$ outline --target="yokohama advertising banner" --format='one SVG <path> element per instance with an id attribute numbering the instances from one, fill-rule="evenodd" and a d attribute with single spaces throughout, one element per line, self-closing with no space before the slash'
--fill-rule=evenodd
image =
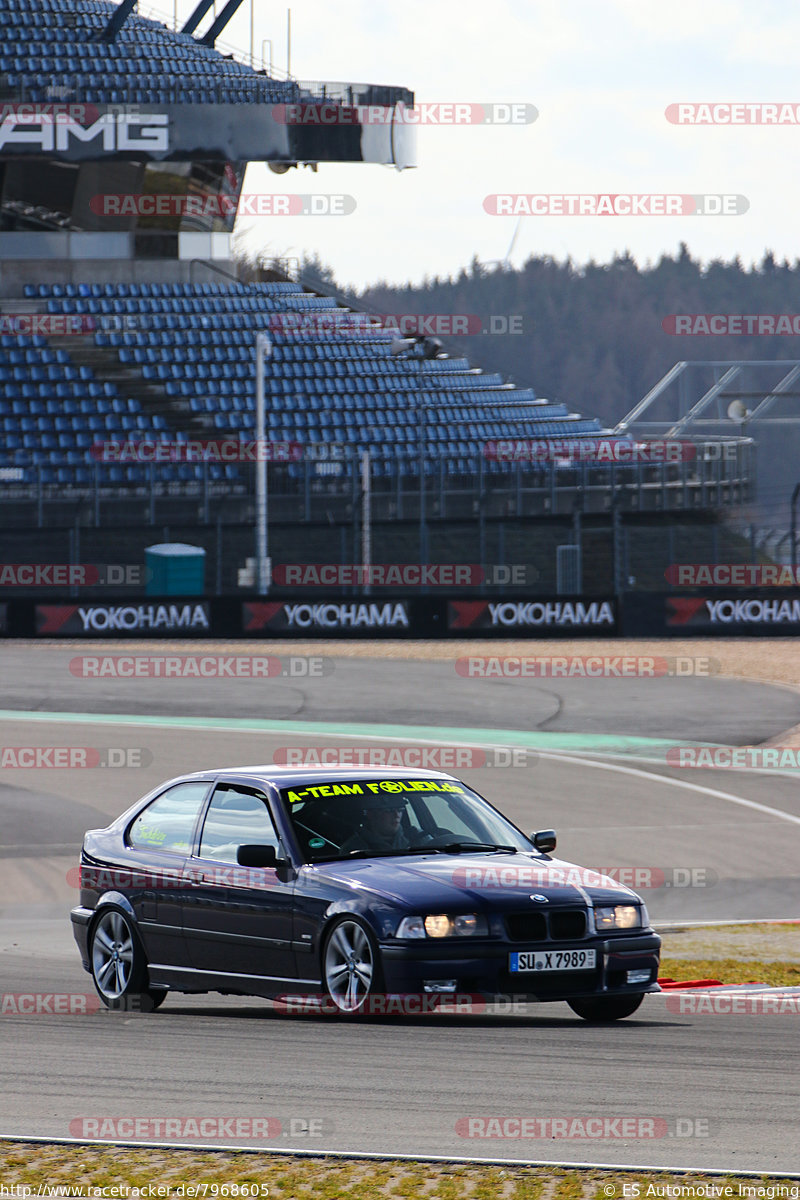
<path id="1" fill-rule="evenodd" d="M 623 602 L 623 635 L 628 636 L 668 636 L 681 637 L 704 636 L 795 636 L 800 633 L 800 590 L 774 587 L 768 590 L 749 589 L 709 591 L 693 594 L 627 594 Z"/>
<path id="2" fill-rule="evenodd" d="M 490 599 L 449 601 L 447 626 L 450 633 L 484 636 L 488 634 L 540 637 L 588 635 L 613 636 L 617 631 L 617 604 L 613 596 L 599 597 L 551 597 L 532 599 Z"/>
<path id="3" fill-rule="evenodd" d="M 338 600 L 293 601 L 248 601 L 243 604 L 242 621 L 244 633 L 265 636 L 288 635 L 319 636 L 377 636 L 406 637 L 412 634 L 411 602 L 407 600 L 388 600 L 378 599 Z"/>
<path id="4" fill-rule="evenodd" d="M 774 590 L 768 594 L 739 593 L 733 596 L 722 596 L 711 594 L 695 596 L 666 596 L 666 624 L 670 630 L 692 632 L 699 629 L 708 634 L 747 633 L 787 635 L 800 632 L 800 592 L 784 593 Z"/>
<path id="5" fill-rule="evenodd" d="M 208 602 L 184 601 L 153 603 L 132 603 L 128 601 L 119 603 L 56 605 L 37 605 L 35 610 L 37 635 L 57 637 L 117 637 L 124 636 L 143 637 L 162 636 L 177 637 L 208 636 L 211 632 L 211 620 Z"/>

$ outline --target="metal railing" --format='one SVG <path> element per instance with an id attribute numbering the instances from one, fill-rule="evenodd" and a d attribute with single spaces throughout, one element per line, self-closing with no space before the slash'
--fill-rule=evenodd
<path id="1" fill-rule="evenodd" d="M 496 463 L 479 453 L 455 457 L 440 454 L 429 447 L 421 456 L 416 446 L 390 460 L 374 455 L 370 464 L 373 508 L 375 520 L 420 520 L 427 523 L 455 518 L 473 520 L 486 516 L 537 516 L 622 511 L 643 513 L 708 511 L 750 504 L 754 493 L 754 446 L 750 438 L 695 442 L 696 455 L 691 461 L 602 465 L 588 461 L 566 463 Z M 236 504 L 243 514 L 251 510 L 255 494 L 254 464 L 237 463 L 229 478 L 221 478 L 218 463 L 199 463 L 194 478 L 181 480 L 174 465 L 138 464 L 138 481 L 114 482 L 115 467 L 99 462 L 92 464 L 92 481 L 79 485 L 47 480 L 51 469 L 39 465 L 23 483 L 10 477 L 18 468 L 7 468 L 0 482 L 0 507 L 12 505 L 34 506 L 34 525 L 43 523 L 50 506 L 74 501 L 92 514 L 92 524 L 102 526 L 105 516 L 119 505 L 135 505 L 146 520 L 161 521 L 171 507 L 193 503 L 199 520 L 207 520 L 219 503 Z M 311 520 L 319 513 L 333 512 L 344 516 L 360 503 L 363 450 L 345 443 L 317 443 L 303 447 L 303 461 L 269 463 L 270 509 L 278 519 L 294 523 Z"/>

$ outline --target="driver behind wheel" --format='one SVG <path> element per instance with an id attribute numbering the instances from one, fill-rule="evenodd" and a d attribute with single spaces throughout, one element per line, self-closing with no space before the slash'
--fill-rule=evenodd
<path id="1" fill-rule="evenodd" d="M 356 850 L 399 850 L 408 849 L 410 844 L 401 826 L 405 803 L 390 795 L 376 795 L 365 797 L 362 809 L 362 823 L 352 836 L 344 842 L 341 848 L 342 853 L 346 854 Z"/>

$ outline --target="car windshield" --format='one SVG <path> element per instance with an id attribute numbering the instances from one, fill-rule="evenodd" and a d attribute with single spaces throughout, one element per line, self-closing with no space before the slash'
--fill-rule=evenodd
<path id="1" fill-rule="evenodd" d="M 529 840 L 464 783 L 443 779 L 373 779 L 335 780 L 283 790 L 281 795 L 301 847 L 309 863 L 358 857 L 403 855 L 409 853 L 466 853 L 472 847 L 481 851 L 532 851 Z"/>

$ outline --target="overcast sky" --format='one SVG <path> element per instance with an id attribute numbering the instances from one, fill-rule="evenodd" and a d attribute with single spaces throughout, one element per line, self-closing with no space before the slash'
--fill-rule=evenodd
<path id="1" fill-rule="evenodd" d="M 800 125 L 678 126 L 667 121 L 665 109 L 674 102 L 782 101 L 800 106 L 797 53 L 800 42 L 800 8 L 788 0 L 670 0 L 486 0 L 292 0 L 292 72 L 297 78 L 365 81 L 409 86 L 420 101 L 526 102 L 540 113 L 534 124 L 514 126 L 425 127 L 418 131 L 418 168 L 402 172 L 375 165 L 321 166 L 316 175 L 303 168 L 280 177 L 255 164 L 247 173 L 246 191 L 343 193 L 355 197 L 358 209 L 348 217 L 245 218 L 236 225 L 248 249 L 295 256 L 314 252 L 333 267 L 340 282 L 362 286 L 384 279 L 397 283 L 456 273 L 476 256 L 485 263 L 506 258 L 517 223 L 516 217 L 488 215 L 482 201 L 492 193 L 633 193 L 734 194 L 748 197 L 749 211 L 737 216 L 530 216 L 522 220 L 511 261 L 518 266 L 532 254 L 601 262 L 627 249 L 642 263 L 676 251 L 682 240 L 702 260 L 740 256 L 746 265 L 771 249 L 778 258 L 799 256 L 797 165 Z M 286 69 L 286 3 L 254 0 L 257 53 L 264 38 L 273 38 L 276 67 Z M 246 0 L 221 39 L 246 51 L 250 48 L 250 0 Z M 173 0 L 142 0 L 141 10 L 173 15 Z M 187 18 L 195 0 L 178 0 L 178 17 Z"/>

